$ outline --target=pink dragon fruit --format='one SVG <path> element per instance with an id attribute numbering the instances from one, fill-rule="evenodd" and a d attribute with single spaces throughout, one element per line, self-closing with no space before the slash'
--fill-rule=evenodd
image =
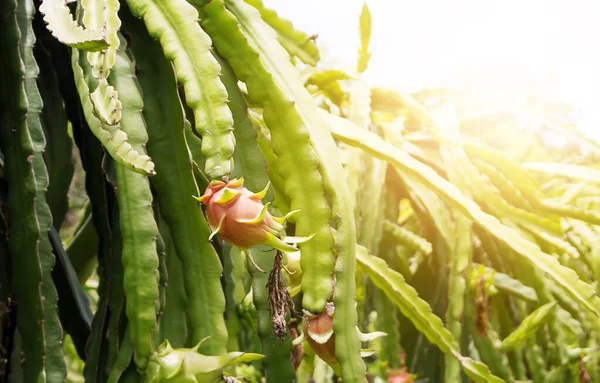
<path id="1" fill-rule="evenodd" d="M 388 370 L 388 378 L 387 383 L 410 383 L 414 382 L 418 375 L 411 374 L 407 372 L 406 365 L 406 354 L 403 350 L 400 354 L 400 367 L 395 369 Z"/>
<path id="2" fill-rule="evenodd" d="M 206 214 L 212 231 L 211 238 L 218 233 L 226 241 L 244 250 L 257 245 L 268 245 L 285 252 L 298 251 L 298 249 L 278 238 L 283 233 L 283 223 L 298 211 L 292 211 L 283 217 L 273 217 L 268 210 L 270 203 L 264 205 L 261 201 L 266 194 L 270 183 L 260 192 L 254 193 L 243 186 L 243 177 L 226 183 L 218 180 L 213 180 L 207 188 L 203 196 L 194 198 L 206 205 Z M 299 243 L 307 238 L 301 239 L 295 237 L 287 237 L 286 242 Z"/>
<path id="3" fill-rule="evenodd" d="M 416 377 L 416 375 L 406 372 L 405 368 L 398 370 L 389 372 L 388 375 L 388 383 L 410 383 L 415 381 Z"/>
<path id="4" fill-rule="evenodd" d="M 335 334 L 333 328 L 333 320 L 335 313 L 335 306 L 333 302 L 328 302 L 322 312 L 317 314 L 311 313 L 305 310 L 304 332 L 301 336 L 293 340 L 292 344 L 297 345 L 306 340 L 313 351 L 334 370 L 337 375 L 341 373 L 339 364 L 335 354 L 336 345 L 335 344 Z M 386 333 L 378 331 L 367 333 L 362 333 L 356 325 L 356 332 L 361 343 L 367 343 L 379 338 L 387 335 Z M 361 357 L 367 357 L 372 355 L 376 352 L 371 349 L 361 349 Z"/>
<path id="5" fill-rule="evenodd" d="M 335 335 L 333 329 L 333 319 L 335 308 L 333 303 L 329 302 L 323 311 L 316 315 L 312 314 L 308 315 L 305 323 L 304 330 L 305 338 L 311 347 L 320 358 L 331 366 L 338 364 L 335 354 Z"/>

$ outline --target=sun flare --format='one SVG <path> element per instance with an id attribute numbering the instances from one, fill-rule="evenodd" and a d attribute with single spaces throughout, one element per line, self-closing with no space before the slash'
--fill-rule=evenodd
<path id="1" fill-rule="evenodd" d="M 373 15 L 374 25 L 371 43 L 372 58 L 364 77 L 370 84 L 392 86 L 410 92 L 429 87 L 447 86 L 459 88 L 478 88 L 489 97 L 505 98 L 520 94 L 533 94 L 549 100 L 568 103 L 575 107 L 577 126 L 590 137 L 600 140 L 600 94 L 600 56 L 594 48 L 600 35 L 600 25 L 597 21 L 600 4 L 590 0 L 567 1 L 513 0 L 498 2 L 485 2 L 474 0 L 459 0 L 450 2 L 442 0 L 406 1 L 369 0 L 368 4 Z M 301 2 L 290 2 L 286 0 L 264 0 L 266 4 L 307 32 L 320 35 L 318 41 L 324 52 L 324 64 L 355 63 L 358 46 L 358 18 L 363 0 L 329 1 L 308 0 Z"/>

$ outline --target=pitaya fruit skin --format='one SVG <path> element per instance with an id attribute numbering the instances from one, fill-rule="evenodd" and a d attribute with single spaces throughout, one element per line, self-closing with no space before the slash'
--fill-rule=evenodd
<path id="1" fill-rule="evenodd" d="M 333 329 L 333 318 L 335 309 L 332 303 L 328 303 L 326 306 L 324 311 L 315 315 L 309 315 L 305 322 L 304 334 L 306 339 L 310 346 L 321 359 L 331 366 L 338 364 L 335 354 L 335 335 Z"/>
<path id="2" fill-rule="evenodd" d="M 264 205 L 261 201 L 268 189 L 269 185 L 261 192 L 254 193 L 243 186 L 243 178 L 226 182 L 213 180 L 207 188 L 203 196 L 195 198 L 206 206 L 206 213 L 209 225 L 212 231 L 211 237 L 218 233 L 222 239 L 244 250 L 257 245 L 268 245 L 285 252 L 297 251 L 298 249 L 282 241 L 279 237 L 283 231 L 283 223 L 297 211 L 292 211 L 284 217 L 274 217 L 267 211 L 270 204 Z"/>
<path id="3" fill-rule="evenodd" d="M 411 383 L 415 381 L 416 377 L 416 375 L 408 373 L 403 369 L 401 370 L 392 372 L 394 373 L 388 373 L 388 383 Z"/>
<path id="4" fill-rule="evenodd" d="M 328 302 L 323 311 L 317 314 L 310 313 L 305 311 L 306 317 L 304 327 L 304 338 L 316 354 L 336 371 L 339 366 L 338 360 L 335 355 L 336 348 L 335 341 L 335 334 L 333 328 L 333 318 L 335 314 L 335 307 L 333 302 Z M 362 333 L 356 325 L 356 330 L 360 341 L 365 344 L 388 334 L 377 331 L 369 333 Z M 361 357 L 367 357 L 373 355 L 375 351 L 370 349 L 361 349 Z"/>

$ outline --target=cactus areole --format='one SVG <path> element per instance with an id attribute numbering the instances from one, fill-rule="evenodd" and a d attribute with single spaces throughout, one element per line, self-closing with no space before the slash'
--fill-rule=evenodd
<path id="1" fill-rule="evenodd" d="M 195 198 L 206 205 L 206 214 L 212 231 L 211 238 L 218 233 L 224 240 L 242 249 L 246 250 L 257 245 L 269 245 L 284 252 L 297 251 L 298 249 L 278 238 L 283 233 L 283 225 L 285 221 L 298 211 L 293 211 L 282 217 L 273 217 L 268 210 L 270 203 L 264 205 L 261 201 L 266 194 L 270 183 L 262 191 L 254 193 L 243 186 L 244 179 L 240 178 L 226 182 L 215 180 L 211 181 L 203 196 Z M 297 237 L 294 242 L 298 242 Z"/>

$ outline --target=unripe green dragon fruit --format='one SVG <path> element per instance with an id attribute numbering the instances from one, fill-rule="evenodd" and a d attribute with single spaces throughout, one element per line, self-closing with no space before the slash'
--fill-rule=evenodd
<path id="1" fill-rule="evenodd" d="M 226 183 L 218 180 L 211 181 L 203 196 L 195 198 L 206 205 L 206 214 L 212 231 L 211 238 L 218 233 L 226 241 L 244 250 L 257 245 L 268 245 L 285 252 L 299 251 L 291 243 L 300 243 L 311 238 L 286 237 L 283 241 L 279 238 L 283 231 L 283 223 L 298 211 L 292 211 L 283 217 L 273 217 L 268 210 L 270 203 L 264 205 L 261 201 L 267 193 L 270 183 L 260 192 L 252 192 L 243 186 L 243 177 Z"/>
<path id="2" fill-rule="evenodd" d="M 167 339 L 160 345 L 158 349 L 150 358 L 146 370 L 146 383 L 217 383 L 224 382 L 223 369 L 234 364 L 262 359 L 263 355 L 250 353 L 234 352 L 218 356 L 208 356 L 198 353 L 198 349 L 202 343 L 209 338 L 205 338 L 196 346 L 192 348 L 173 349 Z M 236 381 L 232 379 L 227 379 L 230 381 Z"/>

